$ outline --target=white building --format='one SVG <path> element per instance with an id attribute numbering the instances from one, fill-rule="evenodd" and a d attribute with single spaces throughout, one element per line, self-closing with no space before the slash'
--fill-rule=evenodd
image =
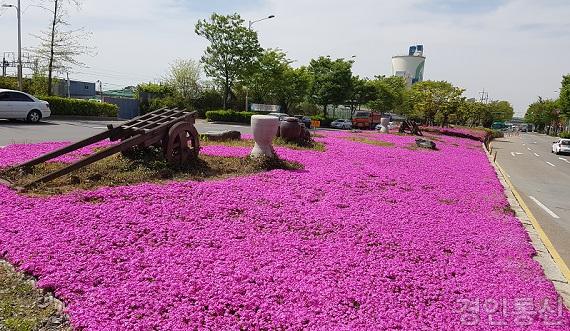
<path id="1" fill-rule="evenodd" d="M 414 46 L 411 46 L 408 55 L 394 56 L 392 59 L 392 75 L 395 76 L 404 77 L 410 86 L 418 82 L 422 82 L 424 78 L 424 72 L 426 57 L 423 56 L 423 45 L 418 45 Z"/>

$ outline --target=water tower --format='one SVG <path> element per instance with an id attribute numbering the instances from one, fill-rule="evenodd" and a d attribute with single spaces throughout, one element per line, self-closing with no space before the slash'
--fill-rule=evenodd
<path id="1" fill-rule="evenodd" d="M 397 76 L 404 77 L 410 86 L 418 82 L 423 81 L 425 62 L 427 58 L 422 55 L 424 50 L 423 45 L 415 45 L 410 47 L 408 55 L 393 56 L 392 61 L 392 75 Z"/>

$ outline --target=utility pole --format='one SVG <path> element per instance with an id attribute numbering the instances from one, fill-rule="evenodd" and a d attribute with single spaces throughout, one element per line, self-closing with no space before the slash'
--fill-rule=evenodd
<path id="1" fill-rule="evenodd" d="M 66 73 L 67 83 L 67 98 L 70 98 L 70 85 L 69 72 Z"/>
<path id="2" fill-rule="evenodd" d="M 22 42 L 21 33 L 21 2 L 22 1 L 18 0 L 17 10 L 18 28 L 18 69 L 17 67 L 18 75 L 18 80 L 19 90 L 23 92 L 23 73 L 22 68 L 23 70 L 22 63 L 22 45 L 21 40 Z"/>
<path id="3" fill-rule="evenodd" d="M 8 64 L 4 55 L 2 62 L 2 76 L 5 77 L 6 75 L 6 68 Z"/>
<path id="4" fill-rule="evenodd" d="M 269 15 L 267 17 L 253 21 L 250 20 L 248 23 L 248 30 L 252 31 L 252 27 L 255 23 L 270 19 L 272 19 L 276 16 L 274 15 Z M 245 110 L 246 112 L 249 111 L 249 90 L 246 86 Z"/>
<path id="5" fill-rule="evenodd" d="M 487 104 L 489 100 L 489 93 L 484 90 L 486 89 L 483 89 L 483 91 L 479 93 L 481 96 L 480 102 L 483 103 Z"/>
<path id="6" fill-rule="evenodd" d="M 24 90 L 23 89 L 23 76 L 22 67 L 23 69 L 22 62 L 22 45 L 21 40 L 22 42 L 21 33 L 21 0 L 17 0 L 17 5 L 13 5 L 3 4 L 2 7 L 11 7 L 17 9 L 18 32 L 18 62 L 17 66 L 18 82 L 18 86 L 20 91 Z M 5 61 L 2 65 L 3 67 L 3 74 L 5 74 Z"/>

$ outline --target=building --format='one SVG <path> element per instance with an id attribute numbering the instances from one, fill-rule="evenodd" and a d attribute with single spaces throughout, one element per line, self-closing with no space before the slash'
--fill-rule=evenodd
<path id="1" fill-rule="evenodd" d="M 96 84 L 94 83 L 78 81 L 61 79 L 56 81 L 58 82 L 53 86 L 53 94 L 58 96 L 65 97 L 70 96 L 68 97 L 79 99 L 94 99 L 96 95 Z"/>
<path id="2" fill-rule="evenodd" d="M 426 57 L 422 55 L 424 50 L 423 45 L 416 45 L 410 47 L 408 55 L 393 56 L 392 61 L 392 75 L 395 76 L 404 77 L 410 86 L 418 82 L 422 82 L 424 78 L 424 72 Z"/>

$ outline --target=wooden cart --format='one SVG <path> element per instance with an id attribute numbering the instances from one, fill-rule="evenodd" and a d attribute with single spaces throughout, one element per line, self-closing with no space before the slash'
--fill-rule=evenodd
<path id="1" fill-rule="evenodd" d="M 195 127 L 195 113 L 184 110 L 163 108 L 133 119 L 117 127 L 108 124 L 108 130 L 70 145 L 49 153 L 27 162 L 5 170 L 5 171 L 22 170 L 28 173 L 35 166 L 90 145 L 109 139 L 114 142 L 119 142 L 52 173 L 28 183 L 26 187 L 32 186 L 38 183 L 48 182 L 63 176 L 71 172 L 118 153 L 125 152 L 134 147 L 141 147 L 160 146 L 167 161 L 174 166 L 180 166 L 197 157 L 200 149 L 198 132 Z"/>

